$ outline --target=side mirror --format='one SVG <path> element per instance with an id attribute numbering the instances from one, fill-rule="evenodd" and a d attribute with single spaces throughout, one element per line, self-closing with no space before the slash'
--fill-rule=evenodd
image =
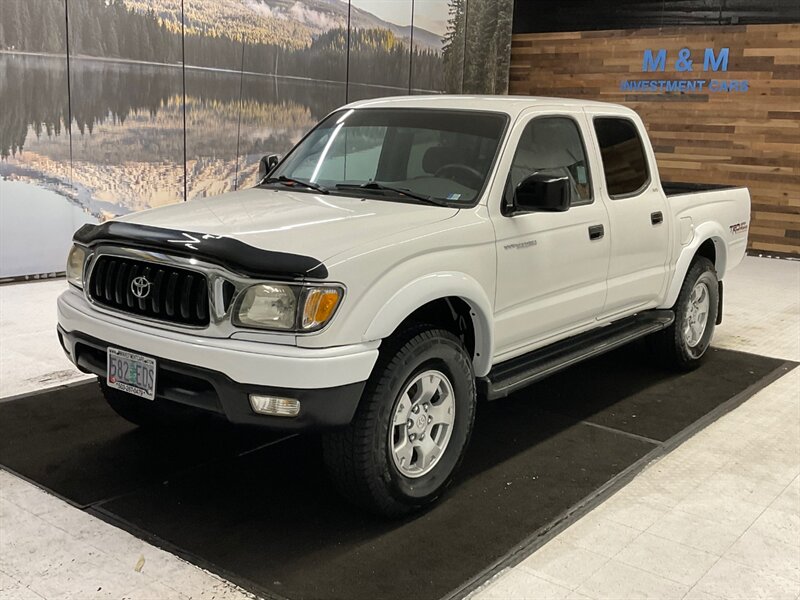
<path id="1" fill-rule="evenodd" d="M 571 189 L 569 177 L 559 174 L 551 174 L 543 171 L 530 175 L 517 185 L 514 194 L 515 209 L 527 212 L 563 212 L 568 210 L 570 206 Z"/>
<path id="2" fill-rule="evenodd" d="M 269 175 L 269 174 L 277 165 L 280 159 L 278 155 L 272 154 L 261 157 L 259 165 L 259 171 L 258 176 L 259 180 L 262 180 Z"/>

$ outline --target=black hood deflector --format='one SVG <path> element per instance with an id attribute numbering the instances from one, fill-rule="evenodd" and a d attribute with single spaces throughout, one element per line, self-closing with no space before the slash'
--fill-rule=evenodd
<path id="1" fill-rule="evenodd" d="M 110 221 L 100 225 L 86 224 L 76 231 L 73 238 L 76 242 L 90 247 L 102 243 L 161 251 L 170 254 L 185 256 L 204 260 L 245 276 L 259 278 L 282 277 L 325 279 L 329 276 L 325 265 L 319 260 L 307 256 L 259 249 L 230 237 L 168 229 L 130 223 Z"/>

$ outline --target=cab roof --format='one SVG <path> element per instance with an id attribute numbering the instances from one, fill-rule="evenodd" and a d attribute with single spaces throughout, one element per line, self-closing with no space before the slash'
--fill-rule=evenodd
<path id="1" fill-rule="evenodd" d="M 525 109 L 537 106 L 557 106 L 576 110 L 589 107 L 622 109 L 630 112 L 630 109 L 621 105 L 608 103 L 584 100 L 548 97 L 502 95 L 440 95 L 396 96 L 357 101 L 350 103 L 343 107 L 347 109 L 370 108 L 430 108 L 464 110 L 474 110 L 502 112 L 515 117 Z"/>

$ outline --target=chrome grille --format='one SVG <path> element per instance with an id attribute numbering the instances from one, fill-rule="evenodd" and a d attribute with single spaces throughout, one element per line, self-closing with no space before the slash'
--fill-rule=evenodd
<path id="1" fill-rule="evenodd" d="M 106 307 L 144 317 L 184 325 L 199 327 L 209 325 L 209 295 L 206 275 L 197 272 L 168 265 L 109 255 L 101 255 L 96 260 L 92 268 L 88 289 L 88 293 L 93 301 Z"/>

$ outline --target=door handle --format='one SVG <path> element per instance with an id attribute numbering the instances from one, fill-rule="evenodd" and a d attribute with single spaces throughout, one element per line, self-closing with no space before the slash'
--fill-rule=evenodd
<path id="1" fill-rule="evenodd" d="M 651 214 L 651 221 L 652 225 L 657 225 L 662 223 L 663 221 L 663 215 L 661 211 L 657 211 L 652 213 Z"/>
<path id="2" fill-rule="evenodd" d="M 596 240 L 600 239 L 604 237 L 604 227 L 601 223 L 600 225 L 593 225 L 588 228 L 589 236 L 589 240 Z"/>

